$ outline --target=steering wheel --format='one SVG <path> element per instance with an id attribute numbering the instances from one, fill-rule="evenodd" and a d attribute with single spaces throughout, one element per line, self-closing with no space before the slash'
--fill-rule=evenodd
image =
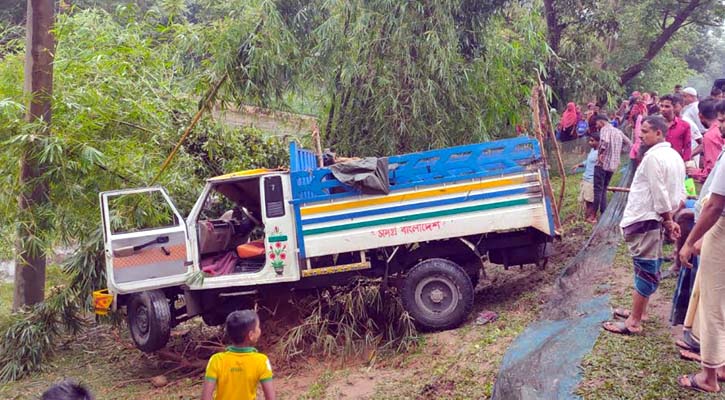
<path id="1" fill-rule="evenodd" d="M 255 225 L 256 226 L 262 226 L 262 225 L 261 221 L 252 215 L 252 213 L 247 210 L 246 207 L 241 206 L 240 208 L 239 206 L 240 211 L 252 221 Z"/>

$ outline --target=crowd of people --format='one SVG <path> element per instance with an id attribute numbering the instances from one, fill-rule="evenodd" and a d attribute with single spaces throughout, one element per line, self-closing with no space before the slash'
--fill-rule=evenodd
<path id="1" fill-rule="evenodd" d="M 627 151 L 635 172 L 620 226 L 632 258 L 634 277 L 631 309 L 615 308 L 613 320 L 603 323 L 603 330 L 618 334 L 640 334 L 647 319 L 647 307 L 650 296 L 656 291 L 662 277 L 673 276 L 678 280 L 672 303 L 670 324 L 683 326 L 683 338 L 676 343 L 683 357 L 701 362 L 702 371 L 677 378 L 680 387 L 707 392 L 720 392 L 720 382 L 725 381 L 725 297 L 725 195 L 725 162 L 720 162 L 725 144 L 725 96 L 716 88 L 702 100 L 695 89 L 677 86 L 673 93 L 659 96 L 654 92 L 635 92 L 612 114 L 602 113 L 595 104 L 588 104 L 586 113 L 582 116 L 574 103 L 569 103 L 557 127 L 561 141 L 587 135 L 590 149 L 585 161 L 576 167 L 585 167 L 580 198 L 586 205 L 586 221 L 596 223 L 598 214 L 606 210 L 606 197 L 609 180 L 620 164 L 620 154 Z M 672 266 L 663 273 L 661 269 L 667 257 L 662 251 L 665 240 L 672 240 L 676 248 Z M 702 185 L 698 197 L 695 182 Z"/>

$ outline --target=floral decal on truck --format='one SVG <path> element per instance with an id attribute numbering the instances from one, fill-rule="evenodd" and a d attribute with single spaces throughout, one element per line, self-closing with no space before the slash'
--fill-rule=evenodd
<path id="1" fill-rule="evenodd" d="M 272 266 L 277 274 L 281 276 L 284 272 L 284 268 L 287 263 L 287 244 L 288 236 L 280 231 L 279 227 L 275 226 L 273 230 L 267 235 L 267 241 L 270 243 L 267 257 L 269 258 L 271 266 Z"/>

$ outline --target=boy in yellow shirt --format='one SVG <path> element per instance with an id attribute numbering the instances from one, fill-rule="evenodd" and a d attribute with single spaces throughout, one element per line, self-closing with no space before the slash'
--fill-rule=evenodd
<path id="1" fill-rule="evenodd" d="M 216 353 L 210 359 L 207 366 L 202 392 L 202 400 L 252 400 L 256 399 L 257 383 L 261 382 L 264 395 L 266 400 L 275 400 L 275 392 L 272 380 L 273 376 L 269 360 L 266 355 L 257 352 L 254 346 L 261 335 L 260 322 L 257 313 L 252 310 L 233 311 L 226 319 L 226 332 L 232 343 L 225 352 Z"/>

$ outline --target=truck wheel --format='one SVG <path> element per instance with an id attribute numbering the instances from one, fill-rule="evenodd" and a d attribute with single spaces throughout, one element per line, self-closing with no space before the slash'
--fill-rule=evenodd
<path id="1" fill-rule="evenodd" d="M 227 315 L 213 311 L 209 311 L 202 314 L 202 319 L 204 323 L 208 326 L 218 326 L 224 324 L 226 320 Z"/>
<path id="2" fill-rule="evenodd" d="M 421 328 L 431 330 L 441 330 L 453 328 L 461 324 L 469 314 L 473 305 L 474 289 L 468 275 L 460 266 L 450 260 L 435 258 L 421 261 L 409 271 L 405 279 L 402 292 L 402 298 L 404 307 L 416 321 Z"/>
<path id="3" fill-rule="evenodd" d="M 170 336 L 171 311 L 169 301 L 163 292 L 159 290 L 154 290 L 133 294 L 127 304 L 127 318 L 130 331 L 132 338 L 136 345 L 141 351 L 149 353 L 163 348 L 166 344 Z"/>

